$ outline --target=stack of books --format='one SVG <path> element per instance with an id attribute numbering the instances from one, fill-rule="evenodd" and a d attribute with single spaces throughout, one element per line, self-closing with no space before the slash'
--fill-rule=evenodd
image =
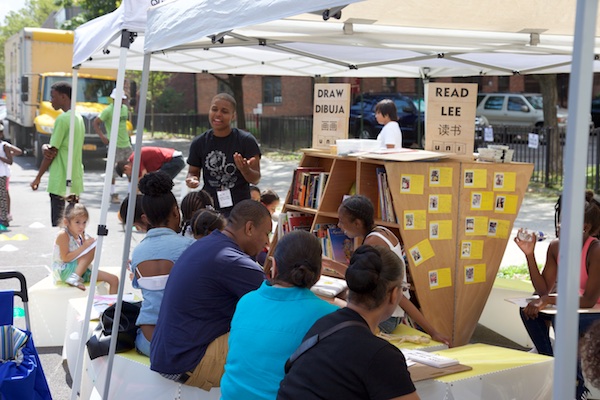
<path id="1" fill-rule="evenodd" d="M 387 179 L 386 171 L 384 167 L 379 167 L 376 169 L 379 194 L 379 202 L 378 206 L 379 216 L 381 220 L 388 222 L 392 222 L 397 223 L 396 215 L 394 211 L 392 198 Z"/>
<path id="2" fill-rule="evenodd" d="M 298 167 L 294 174 L 294 180 L 292 184 L 293 191 L 292 194 L 292 204 L 298 206 L 312 208 L 318 208 L 330 173 L 324 171 L 322 167 Z"/>

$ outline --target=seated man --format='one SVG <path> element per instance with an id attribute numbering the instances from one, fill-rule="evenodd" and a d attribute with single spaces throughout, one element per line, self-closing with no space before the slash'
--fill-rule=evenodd
<path id="1" fill-rule="evenodd" d="M 244 200 L 234 206 L 229 216 L 227 225 L 223 231 L 215 230 L 209 235 L 191 245 L 180 257 L 171 270 L 151 344 L 150 359 L 152 369 L 168 379 L 209 390 L 214 386 L 219 386 L 227 354 L 230 325 L 238 300 L 245 294 L 258 288 L 265 278 L 262 268 L 252 259 L 268 244 L 272 226 L 270 213 L 260 202 Z"/>
<path id="2" fill-rule="evenodd" d="M 139 178 L 147 173 L 161 170 L 167 173 L 173 180 L 186 165 L 181 152 L 171 148 L 153 147 L 150 146 L 141 148 L 141 156 L 139 174 Z M 118 161 L 115 165 L 115 171 L 120 176 L 124 174 L 131 178 L 133 166 L 134 152 L 129 157 L 127 161 Z"/>

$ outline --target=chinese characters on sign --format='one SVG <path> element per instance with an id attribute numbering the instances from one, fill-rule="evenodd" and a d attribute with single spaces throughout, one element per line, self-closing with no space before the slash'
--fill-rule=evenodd
<path id="1" fill-rule="evenodd" d="M 331 145 L 335 145 L 337 139 L 348 139 L 348 134 L 349 112 L 351 96 L 351 84 L 315 84 L 314 93 L 313 124 L 313 138 L 312 147 L 329 150 Z"/>
<path id="2" fill-rule="evenodd" d="M 475 121 L 475 114 L 477 94 L 477 84 L 460 84 L 435 82 L 426 84 L 426 96 L 427 108 L 425 129 L 426 133 L 426 139 L 425 150 L 466 155 L 473 153 Z"/>

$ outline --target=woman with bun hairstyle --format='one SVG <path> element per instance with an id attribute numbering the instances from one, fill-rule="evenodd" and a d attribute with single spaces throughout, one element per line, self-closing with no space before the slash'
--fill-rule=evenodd
<path id="1" fill-rule="evenodd" d="M 385 340 L 377 337 L 378 324 L 391 316 L 402 294 L 403 270 L 400 258 L 387 247 L 362 245 L 352 255 L 346 275 L 349 291 L 346 308 L 341 309 L 318 320 L 310 329 L 306 335 L 300 349 L 306 348 L 315 335 L 320 335 L 321 340 L 300 354 L 297 350 L 287 363 L 288 370 L 280 386 L 277 399 L 341 399 L 418 400 L 419 398 L 407 368 L 406 361 L 401 351 Z"/>
<path id="2" fill-rule="evenodd" d="M 194 239 L 178 235 L 181 217 L 177 201 L 172 192 L 173 183 L 168 174 L 162 171 L 156 171 L 145 175 L 139 180 L 138 188 L 142 193 L 141 204 L 143 213 L 142 218 L 149 228 L 145 237 L 133 251 L 131 266 L 133 277 L 132 287 L 141 289 L 143 297 L 142 307 L 136 323 L 139 327 L 136 339 L 136 349 L 142 354 L 150 356 L 150 344 L 158 316 L 167 280 L 172 267 L 184 250 L 193 243 Z"/>
<path id="3" fill-rule="evenodd" d="M 386 333 L 391 333 L 400 322 L 406 312 L 410 318 L 436 341 L 450 345 L 449 338 L 437 331 L 414 304 L 410 300 L 410 295 L 407 289 L 406 268 L 401 245 L 397 237 L 387 228 L 374 225 L 374 208 L 372 202 L 367 197 L 360 195 L 353 195 L 343 201 L 338 210 L 338 225 L 349 238 L 362 238 L 362 244 L 374 246 L 386 246 L 396 254 L 400 259 L 405 284 L 401 293 L 398 306 L 389 320 L 383 322 L 379 327 Z"/>
<path id="4" fill-rule="evenodd" d="M 305 231 L 297 230 L 283 236 L 274 251 L 272 262 L 272 279 L 263 283 L 258 289 L 243 296 L 238 303 L 232 320 L 229 341 L 229 348 L 225 368 L 225 373 L 221 380 L 221 400 L 238 399 L 251 400 L 258 399 L 274 399 L 284 374 L 284 364 L 288 358 L 300 344 L 305 334 L 317 319 L 339 308 L 322 300 L 312 293 L 310 289 L 318 280 L 321 274 L 321 245 L 315 236 Z"/>

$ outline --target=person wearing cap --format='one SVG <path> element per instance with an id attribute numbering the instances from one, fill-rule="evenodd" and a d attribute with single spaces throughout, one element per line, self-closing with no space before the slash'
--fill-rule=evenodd
<path id="1" fill-rule="evenodd" d="M 119 122 L 117 139 L 116 162 L 123 161 L 127 162 L 128 157 L 132 154 L 132 149 L 128 133 L 126 124 L 128 117 L 128 109 L 126 105 L 122 103 Z M 114 106 L 114 102 L 111 102 L 93 121 L 93 126 L 95 131 L 100 137 L 105 146 L 109 144 Z M 115 180 L 118 174 L 113 171 L 111 190 L 111 202 L 116 203 L 120 202 L 118 194 L 115 190 Z M 109 96 L 114 100 L 116 97 L 116 87 Z M 106 132 L 106 136 L 101 127 L 103 122 Z M 122 99 L 126 101 L 127 97 L 124 93 Z"/>
<path id="2" fill-rule="evenodd" d="M 148 146 L 141 148 L 141 153 L 139 175 L 140 178 L 147 173 L 159 170 L 166 172 L 173 180 L 185 166 L 185 161 L 182 152 L 171 148 L 156 147 Z M 133 167 L 134 153 L 131 153 L 127 160 L 116 162 L 115 170 L 119 177 L 124 174 L 131 177 Z"/>

